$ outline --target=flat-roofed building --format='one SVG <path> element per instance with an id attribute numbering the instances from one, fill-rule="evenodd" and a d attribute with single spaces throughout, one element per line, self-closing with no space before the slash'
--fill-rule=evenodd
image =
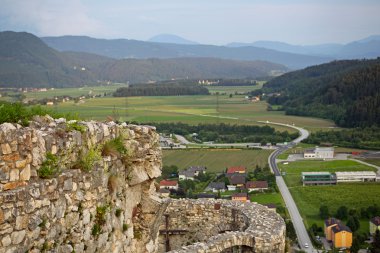
<path id="1" fill-rule="evenodd" d="M 304 186 L 307 185 L 333 185 L 337 183 L 337 181 L 335 176 L 333 173 L 325 172 L 302 172 L 302 181 Z"/>
<path id="2" fill-rule="evenodd" d="M 342 182 L 359 182 L 376 181 L 377 177 L 376 173 L 372 171 L 354 171 L 350 172 L 335 172 L 337 182 L 339 183 Z"/>
<path id="3" fill-rule="evenodd" d="M 330 159 L 334 158 L 334 148 L 332 147 L 317 147 L 313 149 L 306 149 L 304 152 L 304 158 L 307 159 Z"/>

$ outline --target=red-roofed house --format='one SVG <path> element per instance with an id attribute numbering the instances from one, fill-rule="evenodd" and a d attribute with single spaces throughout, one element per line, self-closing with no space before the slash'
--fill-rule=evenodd
<path id="1" fill-rule="evenodd" d="M 238 166 L 234 167 L 229 167 L 227 170 L 226 174 L 235 174 L 233 173 L 245 174 L 246 172 L 246 168 L 242 166 Z"/>
<path id="2" fill-rule="evenodd" d="M 248 192 L 257 191 L 263 191 L 268 189 L 268 185 L 267 181 L 248 181 L 246 184 L 246 190 L 247 188 Z"/>
<path id="3" fill-rule="evenodd" d="M 232 195 L 232 200 L 236 201 L 247 202 L 248 200 L 248 194 L 246 193 L 236 193 Z"/>
<path id="4" fill-rule="evenodd" d="M 178 190 L 178 181 L 172 180 L 163 180 L 161 181 L 160 182 L 160 189 L 171 189 Z"/>

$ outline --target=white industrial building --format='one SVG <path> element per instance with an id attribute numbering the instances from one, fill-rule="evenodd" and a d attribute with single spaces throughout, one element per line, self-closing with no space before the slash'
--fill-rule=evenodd
<path id="1" fill-rule="evenodd" d="M 336 178 L 337 183 L 344 182 L 359 182 L 376 181 L 377 177 L 376 173 L 372 171 L 354 171 L 350 172 L 335 172 Z"/>
<path id="2" fill-rule="evenodd" d="M 317 147 L 313 149 L 308 149 L 304 151 L 304 158 L 307 159 L 330 159 L 334 158 L 334 148 L 332 147 Z"/>

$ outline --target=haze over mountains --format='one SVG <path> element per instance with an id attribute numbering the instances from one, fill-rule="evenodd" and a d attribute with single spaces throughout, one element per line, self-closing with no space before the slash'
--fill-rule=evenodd
<path id="1" fill-rule="evenodd" d="M 282 42 L 272 41 L 259 41 L 251 43 L 239 43 L 237 42 L 228 44 L 227 46 L 236 48 L 237 47 L 246 47 L 250 46 L 271 49 L 286 52 L 298 54 L 313 55 L 317 56 L 332 57 L 336 59 L 347 59 L 370 58 L 375 58 L 380 56 L 380 35 L 375 35 L 367 38 L 349 43 L 344 45 L 342 44 L 332 44 L 308 45 L 304 46 L 298 45 L 294 45 Z"/>
<path id="2" fill-rule="evenodd" d="M 151 58 L 162 58 L 203 57 L 209 57 L 245 61 L 254 61 L 258 60 L 271 62 L 284 65 L 291 69 L 297 69 L 326 62 L 333 60 L 333 58 L 296 54 L 255 47 L 241 47 L 235 48 L 223 46 L 207 45 L 191 45 L 164 43 L 151 42 L 122 39 L 114 39 L 110 40 L 104 39 L 99 39 L 83 36 L 62 36 L 60 37 L 45 37 L 41 38 L 46 44 L 55 49 L 61 51 L 70 51 L 91 53 L 105 56 L 117 59 L 132 58 L 142 59 Z"/>
<path id="3" fill-rule="evenodd" d="M 284 65 L 261 61 L 238 61 L 225 59 L 207 58 L 195 58 L 149 59 L 115 59 L 98 55 L 80 52 L 59 52 L 49 47 L 39 38 L 29 33 L 5 32 L 0 32 L 0 87 L 61 87 L 85 85 L 109 81 L 113 82 L 132 83 L 166 80 L 174 78 L 184 79 L 188 77 L 196 79 L 219 78 L 251 78 L 267 76 L 274 72 L 284 72 L 288 70 Z"/>

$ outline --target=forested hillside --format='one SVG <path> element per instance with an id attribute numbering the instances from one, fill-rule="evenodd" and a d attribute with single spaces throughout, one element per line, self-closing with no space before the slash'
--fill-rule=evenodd
<path id="1" fill-rule="evenodd" d="M 64 87 L 88 85 L 95 85 L 102 82 L 108 82 L 137 83 L 141 82 L 191 78 L 195 79 L 222 78 L 251 78 L 267 76 L 274 72 L 283 72 L 288 70 L 285 66 L 263 61 L 239 61 L 211 58 L 187 58 L 165 59 L 132 59 L 118 60 L 102 56 L 79 52 L 58 52 L 44 44 L 38 37 L 28 33 L 0 32 L 0 87 Z"/>
<path id="2" fill-rule="evenodd" d="M 376 125 L 380 126 L 380 58 L 373 60 L 365 60 L 337 61 L 317 66 L 310 67 L 303 70 L 292 72 L 272 80 L 265 85 L 262 91 L 268 95 L 268 102 L 273 105 L 282 105 L 287 114 L 319 117 L 333 120 L 337 125 L 347 127 L 362 127 Z"/>

